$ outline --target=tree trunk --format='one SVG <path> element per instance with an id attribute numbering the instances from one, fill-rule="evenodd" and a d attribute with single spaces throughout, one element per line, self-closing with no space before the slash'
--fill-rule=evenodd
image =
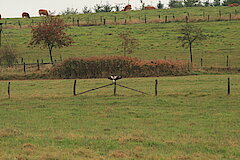
<path id="1" fill-rule="evenodd" d="M 191 65 L 193 65 L 193 61 L 192 48 L 192 44 L 190 42 L 189 47 L 190 55 L 190 59 Z"/>
<path id="2" fill-rule="evenodd" d="M 49 50 L 50 58 L 51 63 L 53 64 L 52 51 L 53 46 L 52 48 L 52 46 L 48 46 Z"/>

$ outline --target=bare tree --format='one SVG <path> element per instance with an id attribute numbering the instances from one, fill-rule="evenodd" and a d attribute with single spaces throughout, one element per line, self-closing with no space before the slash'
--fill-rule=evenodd
<path id="1" fill-rule="evenodd" d="M 119 36 L 120 37 L 122 41 L 122 45 L 124 56 L 126 56 L 126 54 L 130 54 L 133 53 L 134 49 L 139 45 L 138 40 L 136 38 L 132 37 L 130 32 L 122 32 L 124 33 L 120 33 Z"/>
<path id="2" fill-rule="evenodd" d="M 178 38 L 182 44 L 182 47 L 189 48 L 190 58 L 191 64 L 193 64 L 193 55 L 192 51 L 193 43 L 195 42 L 199 42 L 207 38 L 207 35 L 204 34 L 204 32 L 201 27 L 196 26 L 191 24 L 187 24 L 180 27 L 182 28 L 179 29 L 179 33 L 182 35 L 178 37 Z"/>

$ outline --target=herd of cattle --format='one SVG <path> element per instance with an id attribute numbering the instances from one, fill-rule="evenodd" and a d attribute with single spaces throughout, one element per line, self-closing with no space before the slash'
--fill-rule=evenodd
<path id="1" fill-rule="evenodd" d="M 43 9 L 39 9 L 39 15 L 42 16 L 49 16 L 49 14 L 48 10 Z M 132 10 L 132 6 L 129 4 L 125 6 L 121 11 L 128 11 Z M 30 17 L 29 13 L 25 12 L 22 13 L 22 18 L 30 18 Z M 147 6 L 143 8 L 145 9 L 143 10 L 152 10 L 156 9 L 155 7 L 151 6 Z M 234 4 L 229 4 L 228 6 L 232 7 L 236 6 L 240 6 L 236 3 L 232 3 Z M 0 20 L 1 18 L 1 13 L 0 15 Z"/>
<path id="2" fill-rule="evenodd" d="M 40 16 L 49 16 L 49 14 L 48 10 L 43 9 L 39 9 L 39 12 L 38 12 Z M 132 10 L 132 6 L 131 5 L 127 5 L 120 11 L 128 11 Z M 23 12 L 22 14 L 22 18 L 30 18 L 30 14 L 26 12 Z M 148 10 L 157 9 L 155 7 L 151 6 L 147 6 L 143 8 L 146 10 Z M 1 18 L 1 13 L 0 15 L 0 20 Z"/>
<path id="3" fill-rule="evenodd" d="M 49 16 L 49 14 L 48 10 L 43 9 L 39 9 L 39 15 L 42 16 Z M 30 18 L 30 17 L 29 13 L 25 12 L 22 13 L 22 18 Z M 0 20 L 1 18 L 1 13 L 0 15 Z"/>

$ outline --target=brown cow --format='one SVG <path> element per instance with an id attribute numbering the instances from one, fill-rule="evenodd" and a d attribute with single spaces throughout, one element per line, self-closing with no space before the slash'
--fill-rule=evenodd
<path id="1" fill-rule="evenodd" d="M 49 15 L 47 10 L 43 9 L 39 9 L 39 13 L 40 17 L 42 15 L 48 16 Z"/>
<path id="2" fill-rule="evenodd" d="M 25 12 L 22 13 L 22 18 L 30 18 L 30 17 L 29 13 Z"/>
<path id="3" fill-rule="evenodd" d="M 227 5 L 230 7 L 240 6 L 236 3 L 232 3 L 232 4 Z"/>
<path id="4" fill-rule="evenodd" d="M 132 9 L 131 5 L 126 5 L 122 11 L 130 11 Z"/>
<path id="5" fill-rule="evenodd" d="M 157 9 L 155 7 L 151 6 L 147 6 L 143 8 L 145 9 L 143 10 L 152 10 Z"/>

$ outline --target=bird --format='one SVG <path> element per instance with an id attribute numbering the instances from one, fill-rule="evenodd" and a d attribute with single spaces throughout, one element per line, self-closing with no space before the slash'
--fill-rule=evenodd
<path id="1" fill-rule="evenodd" d="M 122 78 L 123 77 L 119 76 L 113 75 L 107 78 L 114 81 L 112 82 L 115 83 L 117 79 L 118 80 Z"/>

